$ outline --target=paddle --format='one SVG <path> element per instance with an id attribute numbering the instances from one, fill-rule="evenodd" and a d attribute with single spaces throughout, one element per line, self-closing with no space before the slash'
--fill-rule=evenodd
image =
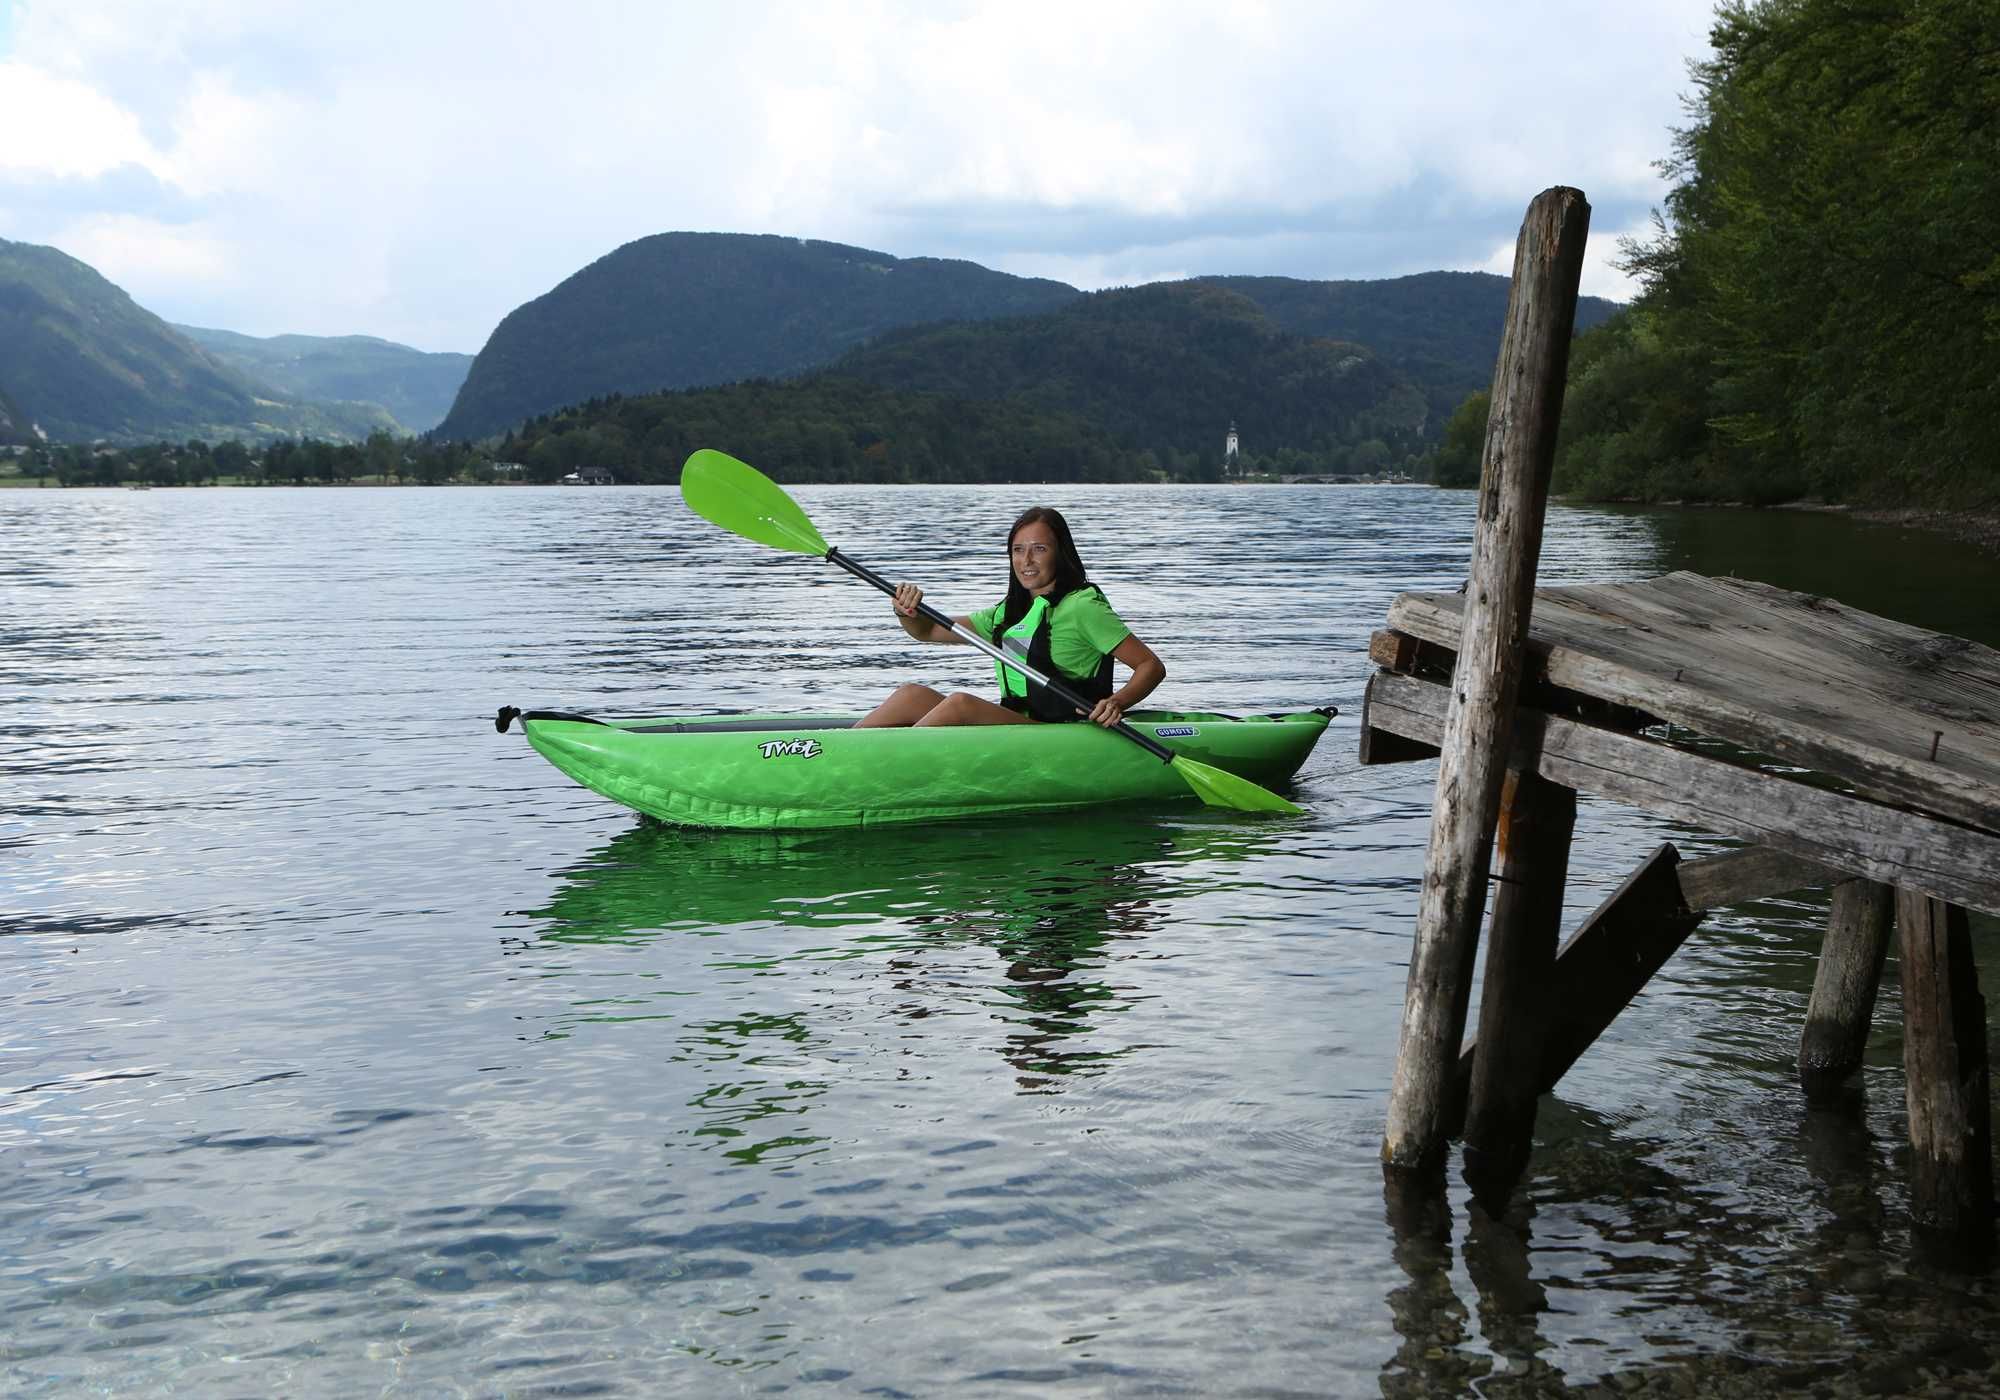
<path id="1" fill-rule="evenodd" d="M 704 449 L 691 454 L 682 470 L 681 491 L 689 507 L 710 522 L 752 541 L 786 551 L 821 557 L 891 596 L 896 586 L 827 543 L 802 509 L 779 485 L 752 467 L 719 451 Z M 1180 754 L 1121 720 L 1115 731 L 1169 765 L 1206 804 L 1243 811 L 1302 815 L 1302 809 L 1247 779 Z M 1066 686 L 1006 652 L 925 602 L 918 605 L 921 616 L 1046 688 L 1062 700 L 1087 713 L 1091 706 Z"/>

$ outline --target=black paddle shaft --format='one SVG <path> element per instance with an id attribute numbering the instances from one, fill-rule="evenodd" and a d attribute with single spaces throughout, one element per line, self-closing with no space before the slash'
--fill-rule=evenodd
<path id="1" fill-rule="evenodd" d="M 956 623 L 951 617 L 927 603 L 919 602 L 917 611 L 922 616 L 1041 684 L 1058 698 L 1087 715 L 1092 707 L 1090 703 L 1053 677 L 1046 676 Z M 892 597 L 897 585 L 831 546 L 825 556 L 828 561 Z M 1170 748 L 1121 720 L 1115 730 L 1164 762 L 1171 764 L 1176 755 Z"/>

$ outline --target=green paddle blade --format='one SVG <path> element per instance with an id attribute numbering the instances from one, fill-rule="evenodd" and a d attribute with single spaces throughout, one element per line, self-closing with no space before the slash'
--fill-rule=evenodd
<path id="1" fill-rule="evenodd" d="M 1205 804 L 1241 811 L 1303 816 L 1303 809 L 1253 782 L 1219 768 L 1178 755 L 1171 760 L 1171 765 Z"/>
<path id="2" fill-rule="evenodd" d="M 756 542 L 787 551 L 824 557 L 830 548 L 804 512 L 781 487 L 753 467 L 717 450 L 704 449 L 694 452 L 683 465 L 680 482 L 683 499 L 692 510 L 718 526 Z"/>

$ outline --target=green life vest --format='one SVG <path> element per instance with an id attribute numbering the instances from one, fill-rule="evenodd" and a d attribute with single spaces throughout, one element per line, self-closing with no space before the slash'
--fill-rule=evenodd
<path id="1" fill-rule="evenodd" d="M 1056 667 L 1051 656 L 1049 619 L 1053 610 L 1046 596 L 1035 596 L 1026 614 L 997 639 L 1002 650 L 1017 657 L 1041 674 L 1059 679 L 1091 704 L 1112 693 L 1112 656 L 1105 653 L 1093 673 L 1079 677 Z M 1071 705 L 1050 693 L 1045 687 L 1003 663 L 995 661 L 996 676 L 1001 690 L 1001 705 L 1044 722 L 1069 722 L 1085 718 Z"/>

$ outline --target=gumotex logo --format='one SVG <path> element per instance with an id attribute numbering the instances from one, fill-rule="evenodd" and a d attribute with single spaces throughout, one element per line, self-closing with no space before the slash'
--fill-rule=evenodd
<path id="1" fill-rule="evenodd" d="M 823 752 L 817 740 L 801 738 L 792 739 L 768 741 L 758 745 L 762 758 L 787 757 L 812 758 Z"/>
<path id="2" fill-rule="evenodd" d="M 1160 738 L 1194 737 L 1198 735 L 1199 729 L 1194 726 L 1162 726 L 1154 729 L 1155 735 Z"/>

